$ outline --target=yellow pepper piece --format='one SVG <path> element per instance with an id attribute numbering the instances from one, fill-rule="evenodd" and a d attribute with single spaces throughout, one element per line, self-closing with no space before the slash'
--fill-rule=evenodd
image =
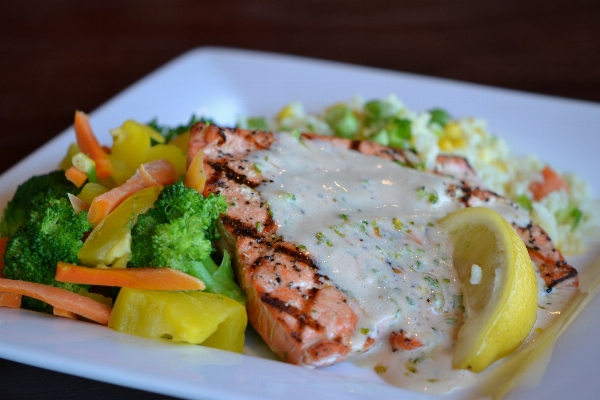
<path id="1" fill-rule="evenodd" d="M 168 144 L 178 146 L 183 152 L 187 153 L 189 146 L 189 140 L 191 135 L 190 130 L 186 132 L 181 134 L 177 136 L 168 143 Z"/>
<path id="2" fill-rule="evenodd" d="M 160 192 L 161 186 L 153 186 L 139 191 L 128 198 L 103 219 L 92 231 L 83 245 L 78 255 L 79 261 L 85 265 L 95 267 L 99 265 L 110 265 L 125 257 L 129 258 L 131 251 L 131 229 L 135 222 L 138 215 L 145 212 L 152 207 Z"/>
<path id="3" fill-rule="evenodd" d="M 181 150 L 178 146 L 172 145 L 159 144 L 149 148 L 144 159 L 143 163 L 161 159 L 165 159 L 172 163 L 175 168 L 176 177 L 178 178 L 184 175 L 186 171 L 187 158 L 187 154 Z"/>
<path id="4" fill-rule="evenodd" d="M 60 170 L 66 170 L 72 166 L 72 157 L 76 154 L 80 152 L 80 150 L 77 144 L 78 143 L 71 143 L 67 151 L 66 155 L 59 165 Z"/>
<path id="5" fill-rule="evenodd" d="M 174 341 L 201 344 L 207 346 L 240 353 L 243 351 L 247 318 L 245 307 L 236 301 L 221 295 L 203 292 L 186 292 L 156 291 L 122 288 L 118 296 L 111 314 L 108 326 L 118 331 L 148 338 L 168 338 Z"/>
<path id="6" fill-rule="evenodd" d="M 206 180 L 206 175 L 203 168 L 203 152 L 201 149 L 192 160 L 188 168 L 184 181 L 184 185 L 195 190 L 202 195 Z"/>
<path id="7" fill-rule="evenodd" d="M 95 197 L 100 195 L 108 191 L 109 189 L 100 184 L 91 182 L 87 182 L 84 186 L 78 196 L 81 200 L 85 201 L 89 205 Z"/>
<path id="8" fill-rule="evenodd" d="M 147 129 L 144 129 L 145 126 L 132 120 L 124 121 L 121 127 L 111 130 L 113 138 L 113 145 L 111 151 L 111 162 L 116 158 L 116 169 L 115 176 L 118 176 L 117 183 L 125 181 L 133 175 L 139 166 L 144 163 L 148 151 L 151 145 L 151 138 Z M 145 127 L 152 131 L 151 127 Z"/>

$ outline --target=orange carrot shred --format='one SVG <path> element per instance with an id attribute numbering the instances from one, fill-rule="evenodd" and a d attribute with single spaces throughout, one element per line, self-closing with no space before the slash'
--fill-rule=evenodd
<path id="1" fill-rule="evenodd" d="M 65 173 L 66 178 L 78 187 L 81 187 L 85 182 L 88 178 L 88 176 L 85 172 L 81 171 L 72 165 L 71 167 L 66 170 Z"/>
<path id="2" fill-rule="evenodd" d="M 546 166 L 542 171 L 542 181 L 535 181 L 530 184 L 529 188 L 532 193 L 535 200 L 538 201 L 542 199 L 551 193 L 555 191 L 564 190 L 568 190 L 568 185 L 564 179 L 548 166 Z"/>
<path id="3" fill-rule="evenodd" d="M 57 316 L 63 317 L 71 319 L 78 319 L 76 314 L 70 311 L 65 310 L 55 307 L 53 309 L 53 314 Z"/>
<path id="4" fill-rule="evenodd" d="M 96 174 L 99 179 L 107 179 L 113 172 L 113 167 L 107 154 L 98 142 L 98 141 L 92 130 L 87 114 L 76 110 L 74 127 L 78 145 L 81 151 L 91 157 L 94 161 L 96 165 Z"/>
<path id="5" fill-rule="evenodd" d="M 167 185 L 175 182 L 176 178 L 175 168 L 170 162 L 161 159 L 141 165 L 134 175 L 123 184 L 94 198 L 90 206 L 88 213 L 88 219 L 92 224 L 96 225 L 127 198 L 140 190 L 153 186 Z"/>
<path id="6" fill-rule="evenodd" d="M 137 289 L 152 290 L 204 290 L 205 286 L 202 281 L 188 274 L 169 268 L 118 268 L 112 269 L 83 267 L 63 262 L 58 262 L 56 275 L 55 279 L 60 282 L 64 282 L 105 286 L 125 287 Z"/>
<path id="7" fill-rule="evenodd" d="M 69 311 L 101 324 L 107 325 L 111 312 L 111 308 L 87 297 L 71 292 L 65 289 L 55 287 L 37 283 L 1 278 L 0 279 L 0 291 L 28 296 L 44 302 L 54 307 Z"/>
<path id="8" fill-rule="evenodd" d="M 0 307 L 16 308 L 20 308 L 21 306 L 21 300 L 22 296 L 19 294 L 10 293 L 6 292 L 0 292 Z"/>

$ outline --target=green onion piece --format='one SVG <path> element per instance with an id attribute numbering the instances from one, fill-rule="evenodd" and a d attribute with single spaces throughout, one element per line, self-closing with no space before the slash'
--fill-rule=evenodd
<path id="1" fill-rule="evenodd" d="M 575 207 L 570 214 L 573 219 L 572 230 L 575 230 L 576 228 L 579 224 L 582 218 L 583 214 L 583 213 L 579 208 Z"/>
<path id="2" fill-rule="evenodd" d="M 389 137 L 389 142 L 390 146 L 395 147 L 404 148 L 408 147 L 410 140 L 412 136 L 411 127 L 411 123 L 408 119 L 404 119 L 392 118 L 386 125 L 386 129 L 388 133 Z"/>
<path id="3" fill-rule="evenodd" d="M 266 130 L 268 129 L 266 121 L 264 117 L 249 117 L 247 121 L 247 125 L 248 129 L 253 130 Z"/>
<path id="4" fill-rule="evenodd" d="M 532 205 L 532 201 L 526 195 L 522 194 L 517 198 L 517 202 L 520 206 L 529 211 L 530 211 L 533 209 Z"/>
<path id="5" fill-rule="evenodd" d="M 434 108 L 436 109 L 429 110 L 429 112 L 431 116 L 430 123 L 435 123 L 443 127 L 449 122 L 450 122 L 451 118 L 449 114 L 444 110 L 438 108 Z"/>
<path id="6" fill-rule="evenodd" d="M 97 183 L 98 181 L 96 172 L 96 168 L 94 165 L 88 172 L 88 181 L 92 183 Z"/>
<path id="7" fill-rule="evenodd" d="M 384 114 L 384 107 L 383 103 L 379 100 L 373 100 L 368 102 L 364 105 L 365 123 L 370 124 L 379 121 L 383 118 Z"/>
<path id="8" fill-rule="evenodd" d="M 327 110 L 324 117 L 326 122 L 334 132 L 336 136 L 347 138 L 353 138 L 359 129 L 359 123 L 356 117 L 350 108 L 345 105 L 341 104 L 332 107 Z"/>
<path id="9" fill-rule="evenodd" d="M 390 144 L 389 136 L 387 130 L 383 129 L 382 129 L 370 136 L 369 139 L 382 145 L 387 146 Z"/>

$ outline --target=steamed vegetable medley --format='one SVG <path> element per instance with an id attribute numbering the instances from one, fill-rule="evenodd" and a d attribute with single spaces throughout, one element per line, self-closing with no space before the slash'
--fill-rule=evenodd
<path id="1" fill-rule="evenodd" d="M 130 120 L 112 131 L 113 143 L 110 149 L 100 146 L 84 113 L 77 112 L 75 118 L 76 143 L 70 146 L 59 170 L 30 178 L 19 187 L 4 211 L 0 226 L 3 260 L 0 282 L 0 306 L 20 307 L 70 318 L 92 320 L 120 331 L 151 338 L 166 338 L 239 352 L 243 350 L 246 323 L 245 296 L 235 282 L 229 254 L 217 254 L 211 242 L 219 237 L 216 227 L 217 216 L 226 211 L 227 205 L 222 196 L 203 196 L 202 163 L 197 161 L 186 169 L 189 128 L 195 121 L 194 117 L 187 125 L 171 129 L 159 126 L 155 122 L 143 124 Z"/>

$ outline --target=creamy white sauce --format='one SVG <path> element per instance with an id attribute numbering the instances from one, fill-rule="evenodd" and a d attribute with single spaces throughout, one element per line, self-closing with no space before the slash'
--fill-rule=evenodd
<path id="1" fill-rule="evenodd" d="M 356 355 L 350 358 L 353 363 L 375 369 L 386 380 L 396 385 L 415 390 L 439 393 L 470 384 L 475 380 L 477 374 L 451 368 L 452 348 L 463 317 L 461 286 L 451 261 L 452 245 L 448 236 L 442 232 L 437 223 L 439 218 L 463 206 L 445 194 L 448 185 L 457 183 L 453 179 L 403 167 L 392 162 L 345 149 L 333 148 L 329 142 L 316 140 L 303 141 L 288 134 L 279 135 L 269 150 L 253 152 L 249 159 L 267 180 L 257 188 L 263 199 L 267 201 L 280 234 L 288 241 L 303 246 L 316 262 L 321 274 L 326 276 L 347 295 L 359 319 L 352 342 Z M 393 352 L 388 339 L 389 333 L 401 331 L 424 344 L 418 349 Z M 511 222 L 528 221 L 527 215 L 507 204 L 498 203 L 491 206 Z M 377 343 L 365 353 L 361 351 L 368 337 L 375 339 Z"/>

